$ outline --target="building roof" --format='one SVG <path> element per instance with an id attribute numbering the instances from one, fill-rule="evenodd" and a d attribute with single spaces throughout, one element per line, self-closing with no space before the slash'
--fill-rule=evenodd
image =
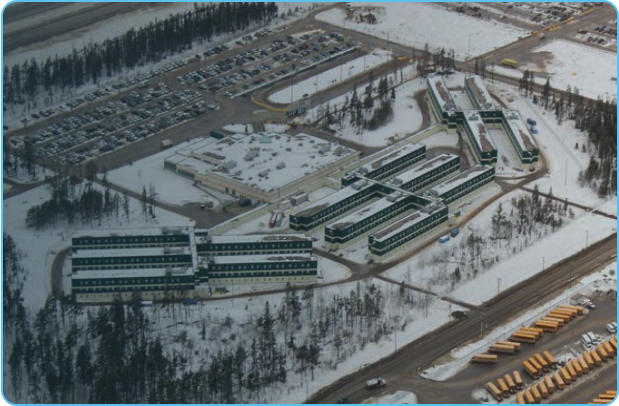
<path id="1" fill-rule="evenodd" d="M 496 105 L 492 99 L 490 94 L 482 80 L 480 76 L 477 75 L 465 78 L 466 84 L 472 92 L 479 105 L 485 110 L 496 110 Z"/>
<path id="2" fill-rule="evenodd" d="M 494 143 L 490 137 L 488 132 L 479 113 L 475 112 L 465 112 L 465 120 L 466 120 L 474 138 L 477 144 L 480 148 L 482 152 L 491 152 L 497 149 Z"/>
<path id="3" fill-rule="evenodd" d="M 493 170 L 493 167 L 489 166 L 481 165 L 476 165 L 461 173 L 432 188 L 428 193 L 434 194 L 440 196 L 450 191 L 471 179 L 474 178 L 484 172 Z"/>
<path id="4" fill-rule="evenodd" d="M 293 214 L 294 216 L 301 217 L 309 217 L 327 208 L 328 207 L 356 194 L 373 185 L 373 183 L 362 181 L 366 183 L 359 189 L 355 189 L 352 187 L 347 187 L 339 190 L 332 194 L 314 202 L 301 210 Z M 357 183 L 355 184 L 361 185 L 361 183 Z"/>
<path id="5" fill-rule="evenodd" d="M 166 276 L 169 270 L 171 276 L 186 276 L 194 274 L 193 267 L 186 267 L 158 268 L 115 269 L 103 270 L 97 270 L 77 271 L 72 274 L 72 279 L 79 280 L 104 279 L 124 278 L 135 277 L 139 278 L 150 277 L 162 277 Z"/>
<path id="6" fill-rule="evenodd" d="M 527 127 L 525 123 L 522 119 L 520 115 L 517 111 L 506 111 L 505 115 L 507 119 L 507 123 L 511 129 L 515 136 L 517 141 L 523 150 L 528 151 L 532 151 L 537 149 L 537 145 L 531 136 Z"/>
<path id="7" fill-rule="evenodd" d="M 423 144 L 418 144 L 407 144 L 399 147 L 393 151 L 374 160 L 362 166 L 364 168 L 369 172 L 374 171 L 406 155 L 414 152 L 425 147 Z"/>
<path id="8" fill-rule="evenodd" d="M 265 234 L 263 235 L 254 235 L 232 236 L 214 236 L 210 237 L 211 243 L 215 244 L 238 243 L 270 242 L 291 241 L 312 241 L 312 239 L 302 234 L 283 234 L 275 235 Z M 199 237 L 197 243 L 205 243 Z"/>
<path id="9" fill-rule="evenodd" d="M 190 231 L 189 227 L 146 227 L 144 228 L 102 229 L 77 230 L 73 235 L 73 238 L 96 237 L 106 237 L 131 236 L 153 236 L 176 235 L 188 235 Z"/>
<path id="10" fill-rule="evenodd" d="M 211 258 L 215 264 L 228 264 L 251 263 L 293 262 L 308 261 L 315 261 L 316 259 L 312 255 L 296 254 L 287 255 L 281 254 L 272 254 L 268 255 L 250 255 L 228 256 L 216 256 Z"/>
<path id="11" fill-rule="evenodd" d="M 345 229 L 359 222 L 364 219 L 382 211 L 399 201 L 409 196 L 408 195 L 400 192 L 395 192 L 388 196 L 380 199 L 363 208 L 352 213 L 327 227 L 331 229 Z"/>
<path id="12" fill-rule="evenodd" d="M 79 250 L 71 255 L 75 259 L 80 258 L 101 258 L 124 257 L 152 256 L 153 257 L 167 255 L 191 255 L 191 250 L 189 246 L 179 246 L 175 247 L 153 247 L 139 248 L 117 249 L 97 249 Z"/>
<path id="13" fill-rule="evenodd" d="M 425 210 L 421 211 L 417 211 L 401 219 L 389 226 L 373 234 L 372 237 L 375 241 L 384 241 L 418 223 L 436 212 L 436 211 L 444 208 L 443 204 L 438 204 Z"/>
<path id="14" fill-rule="evenodd" d="M 210 138 L 178 150 L 175 157 L 168 157 L 167 161 L 194 168 L 202 176 L 211 174 L 240 182 L 247 186 L 263 191 L 269 192 L 331 165 L 335 166 L 338 161 L 355 152 L 351 149 L 302 133 L 293 136 L 281 133 L 261 132 L 250 134 L 235 134 L 219 140 Z M 279 164 L 285 159 L 285 167 Z M 185 160 L 178 158 L 180 154 Z"/>
<path id="15" fill-rule="evenodd" d="M 456 111 L 456 106 L 454 101 L 442 77 L 440 76 L 433 76 L 427 79 L 433 93 L 439 102 L 441 106 L 444 111 Z"/>
<path id="16" fill-rule="evenodd" d="M 395 178 L 389 181 L 389 183 L 397 187 L 400 187 L 400 185 L 405 184 L 429 172 L 443 164 L 449 161 L 458 160 L 459 158 L 458 156 L 450 154 L 441 154 L 416 166 L 411 169 L 407 171 L 402 173 Z"/>

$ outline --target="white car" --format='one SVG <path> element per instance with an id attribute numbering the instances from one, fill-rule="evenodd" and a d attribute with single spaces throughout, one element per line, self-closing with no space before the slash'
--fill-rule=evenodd
<path id="1" fill-rule="evenodd" d="M 613 323 L 609 323 L 606 325 L 606 329 L 609 333 L 614 334 L 617 332 L 617 325 L 614 321 Z"/>

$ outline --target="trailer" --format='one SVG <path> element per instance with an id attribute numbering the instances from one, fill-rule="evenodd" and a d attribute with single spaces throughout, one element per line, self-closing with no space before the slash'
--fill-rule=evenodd
<path id="1" fill-rule="evenodd" d="M 556 333 L 558 329 L 559 328 L 558 323 L 543 321 L 539 321 L 539 320 L 535 322 L 535 327 L 543 329 L 545 333 L 546 332 Z"/>
<path id="2" fill-rule="evenodd" d="M 580 306 L 572 305 L 562 305 L 561 308 L 572 309 L 576 310 L 578 315 L 583 315 L 584 313 L 584 307 Z"/>
<path id="3" fill-rule="evenodd" d="M 539 390 L 538 390 L 537 386 L 532 386 L 530 390 L 533 397 L 535 401 L 535 403 L 541 403 L 542 397 Z"/>
<path id="4" fill-rule="evenodd" d="M 498 387 L 502 392 L 502 396 L 506 398 L 510 395 L 510 391 L 508 386 L 502 378 L 499 378 L 497 379 Z"/>
<path id="5" fill-rule="evenodd" d="M 563 327 L 565 325 L 565 321 L 562 319 L 545 316 L 540 319 L 540 321 L 556 322 L 557 323 L 559 327 Z"/>
<path id="6" fill-rule="evenodd" d="M 471 358 L 470 362 L 473 363 L 489 363 L 494 364 L 498 361 L 498 357 L 497 355 L 487 354 L 476 354 Z"/>
<path id="7" fill-rule="evenodd" d="M 535 335 L 524 333 L 516 333 L 510 337 L 510 341 L 513 341 L 523 343 L 528 343 L 535 344 L 537 340 L 537 336 Z"/>
<path id="8" fill-rule="evenodd" d="M 525 361 L 522 362 L 525 372 L 527 372 L 533 379 L 537 379 L 539 376 L 538 371 L 530 362 L 525 360 Z"/>
<path id="9" fill-rule="evenodd" d="M 560 372 L 558 372 L 553 375 L 553 378 L 556 384 L 557 389 L 562 390 L 564 389 L 565 384 L 561 375 Z"/>
<path id="10" fill-rule="evenodd" d="M 502 393 L 493 382 L 490 382 L 486 383 L 486 388 L 489 393 L 499 402 L 502 400 Z"/>
<path id="11" fill-rule="evenodd" d="M 538 389 L 543 399 L 547 399 L 549 396 L 549 391 L 544 382 L 545 381 L 540 381 L 537 386 Z"/>
<path id="12" fill-rule="evenodd" d="M 523 385 L 523 382 L 519 371 L 513 371 L 514 379 L 514 381 L 518 390 L 522 389 Z"/>
<path id="13" fill-rule="evenodd" d="M 544 379 L 544 383 L 547 388 L 549 393 L 551 394 L 555 392 L 556 391 L 556 387 L 552 380 L 549 376 L 545 376 Z"/>
<path id="14" fill-rule="evenodd" d="M 520 352 L 521 347 L 521 343 L 514 342 L 510 341 L 497 341 L 496 344 L 507 346 L 511 346 L 514 348 L 515 352 Z"/>
<path id="15" fill-rule="evenodd" d="M 549 351 L 545 350 L 544 352 L 543 350 L 543 355 L 546 360 L 552 369 L 556 369 L 557 367 L 557 363 L 555 359 L 551 354 Z"/>
<path id="16" fill-rule="evenodd" d="M 577 378 L 578 377 L 580 377 L 583 375 L 583 371 L 577 359 L 574 359 L 570 364 L 576 373 Z"/>
<path id="17" fill-rule="evenodd" d="M 504 345 L 498 344 L 493 344 L 488 348 L 488 352 L 492 353 L 503 354 L 514 354 L 515 350 L 513 346 Z"/>
<path id="18" fill-rule="evenodd" d="M 583 356 L 589 368 L 589 370 L 591 370 L 596 367 L 596 365 L 590 353 L 584 353 Z"/>
<path id="19" fill-rule="evenodd" d="M 589 366 L 587 362 L 585 360 L 584 356 L 581 356 L 577 358 L 578 363 L 579 363 L 582 370 L 584 374 L 587 374 L 589 371 Z"/>
<path id="20" fill-rule="evenodd" d="M 525 390 L 524 393 L 524 397 L 527 404 L 531 404 L 535 403 L 535 400 L 532 395 L 530 390 Z"/>
<path id="21" fill-rule="evenodd" d="M 534 358 L 538 363 L 540 365 L 544 372 L 548 372 L 550 368 L 549 365 L 545 359 L 538 353 L 536 353 L 535 355 L 534 353 Z"/>
<path id="22" fill-rule="evenodd" d="M 567 370 L 565 367 L 559 370 L 559 372 L 563 381 L 566 385 L 570 385 L 572 381 L 571 376 L 571 375 Z"/>
<path id="23" fill-rule="evenodd" d="M 510 393 L 515 393 L 517 389 L 515 382 L 509 374 L 505 374 L 504 376 L 504 380 L 507 385 L 509 389 Z"/>

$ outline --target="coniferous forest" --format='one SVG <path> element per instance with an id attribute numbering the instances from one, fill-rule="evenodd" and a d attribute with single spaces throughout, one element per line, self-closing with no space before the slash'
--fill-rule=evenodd
<path id="1" fill-rule="evenodd" d="M 276 3 L 242 2 L 225 2 L 196 5 L 192 11 L 172 15 L 161 21 L 150 22 L 147 26 L 129 30 L 122 35 L 99 43 L 92 43 L 79 50 L 74 49 L 70 55 L 49 57 L 44 61 L 38 61 L 34 58 L 24 61 L 22 65 L 4 66 L 3 103 L 21 105 L 33 101 L 37 95 L 61 91 L 81 86 L 89 82 L 96 83 L 103 77 L 111 77 L 126 69 L 131 69 L 156 63 L 170 56 L 192 48 L 195 43 L 211 42 L 214 36 L 243 30 L 255 24 L 263 24 L 277 16 L 278 9 Z"/>

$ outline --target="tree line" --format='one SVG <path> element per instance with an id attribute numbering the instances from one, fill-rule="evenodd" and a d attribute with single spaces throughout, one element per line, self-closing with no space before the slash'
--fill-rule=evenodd
<path id="1" fill-rule="evenodd" d="M 12 66 L 5 65 L 3 73 L 3 101 L 9 104 L 24 104 L 33 102 L 37 95 L 79 87 L 90 81 L 95 84 L 104 76 L 111 77 L 119 73 L 124 69 L 132 69 L 161 61 L 170 56 L 192 48 L 194 43 L 211 42 L 214 36 L 246 29 L 251 25 L 266 23 L 277 16 L 278 8 L 275 3 L 243 2 L 214 3 L 194 4 L 193 10 L 171 15 L 164 20 L 151 22 L 144 27 L 130 29 L 122 35 L 99 43 L 89 43 L 80 50 L 73 49 L 72 53 L 62 56 L 48 57 L 44 61 L 33 58 Z"/>
<path id="2" fill-rule="evenodd" d="M 519 89 L 527 96 L 531 96 L 535 104 L 539 104 L 546 110 L 554 114 L 559 124 L 566 120 L 572 120 L 576 128 L 587 134 L 589 143 L 593 148 L 589 149 L 590 158 L 587 168 L 579 174 L 579 184 L 595 189 L 600 197 L 616 194 L 617 190 L 617 172 L 616 168 L 617 146 L 617 107 L 616 100 L 602 99 L 591 100 L 580 95 L 578 88 L 571 88 L 568 84 L 566 92 L 555 93 L 548 78 L 540 95 L 533 92 L 534 74 L 526 69 L 519 81 Z M 587 152 L 585 144 L 576 143 L 574 148 Z"/>

